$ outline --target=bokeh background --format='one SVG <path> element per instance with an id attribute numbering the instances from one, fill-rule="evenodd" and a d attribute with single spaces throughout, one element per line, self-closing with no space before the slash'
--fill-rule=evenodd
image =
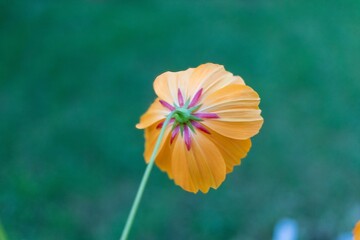
<path id="1" fill-rule="evenodd" d="M 320 240 L 335 239 L 339 234 L 351 231 L 360 214 L 360 0 L 334 1 L 264 1 L 208 0 L 190 1 L 89 1 L 3 0 L 0 6 L 0 217 L 9 239 L 76 239 L 80 240 L 117 239 L 120 235 L 145 167 L 143 159 L 143 132 L 133 127 L 155 97 L 152 86 L 155 77 L 166 70 L 178 71 L 207 62 L 223 63 L 228 71 L 241 75 L 260 95 L 265 123 L 259 135 L 254 138 L 251 151 L 240 167 L 236 168 L 218 190 L 196 195 L 183 191 L 156 168 L 152 174 L 129 239 L 239 239 L 244 240 L 271 239 L 276 222 L 285 217 L 295 219 L 299 225 L 300 239 Z"/>

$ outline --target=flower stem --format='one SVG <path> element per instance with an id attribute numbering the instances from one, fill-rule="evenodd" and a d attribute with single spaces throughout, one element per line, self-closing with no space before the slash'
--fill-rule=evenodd
<path id="1" fill-rule="evenodd" d="M 5 230 L 3 228 L 1 224 L 1 221 L 0 224 L 0 240 L 7 240 L 6 233 L 5 235 Z"/>
<path id="2" fill-rule="evenodd" d="M 139 204 L 141 199 L 148 180 L 151 171 L 154 164 L 156 155 L 159 149 L 162 138 L 163 139 L 166 127 L 173 116 L 174 112 L 171 112 L 166 118 L 163 125 L 161 129 L 161 131 L 156 143 L 149 162 L 144 173 L 134 201 L 129 215 L 127 219 L 126 224 L 123 230 L 120 240 L 126 240 L 127 238 L 135 217 Z"/>

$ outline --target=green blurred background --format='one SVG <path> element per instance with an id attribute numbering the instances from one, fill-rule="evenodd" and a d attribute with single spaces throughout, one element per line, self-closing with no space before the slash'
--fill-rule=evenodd
<path id="1" fill-rule="evenodd" d="M 234 1 L 206 0 L 192 1 L 88 1 L 2 0 L 0 6 L 0 217 L 9 239 L 85 239 L 117 239 L 120 235 L 145 167 L 142 155 L 144 142 L 143 133 L 133 127 L 155 97 L 152 86 L 155 77 L 166 70 L 178 71 L 207 62 L 223 63 L 227 70 L 239 75 L 260 94 L 265 123 L 259 135 L 254 138 L 252 150 L 241 166 L 236 168 L 218 190 L 196 195 L 183 191 L 156 168 L 152 174 L 129 239 L 238 239 L 245 240 L 270 239 L 276 222 L 285 216 L 298 220 L 301 239 L 334 239 L 342 232 L 351 231 L 360 214 L 360 0 L 334 1 Z"/>

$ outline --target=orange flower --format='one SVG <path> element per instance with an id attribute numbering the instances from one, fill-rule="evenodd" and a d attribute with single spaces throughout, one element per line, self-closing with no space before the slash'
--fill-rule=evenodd
<path id="1" fill-rule="evenodd" d="M 360 240 L 360 221 L 358 221 L 353 231 L 354 239 L 355 240 Z"/>
<path id="2" fill-rule="evenodd" d="M 241 159 L 245 157 L 251 146 L 251 137 L 258 133 L 263 123 L 263 119 L 260 115 L 261 111 L 258 106 L 260 101 L 258 94 L 251 88 L 245 84 L 241 77 L 235 76 L 225 70 L 223 66 L 209 63 L 178 72 L 166 72 L 157 77 L 154 83 L 154 89 L 158 97 L 142 117 L 136 127 L 140 129 L 145 129 L 145 148 L 144 157 L 148 163 L 166 116 L 173 114 L 171 121 L 165 130 L 165 134 L 155 159 L 157 166 L 168 174 L 169 178 L 174 179 L 175 183 L 187 191 L 195 193 L 199 190 L 206 193 L 210 187 L 216 189 L 225 180 L 226 174 L 232 171 L 234 166 L 240 164 Z"/>

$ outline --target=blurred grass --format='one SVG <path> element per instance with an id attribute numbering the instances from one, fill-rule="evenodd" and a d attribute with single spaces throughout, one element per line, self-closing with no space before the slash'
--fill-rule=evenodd
<path id="1" fill-rule="evenodd" d="M 229 1 L 145 1 L 141 2 L 121 1 L 22 1 L 0 1 L 0 216 L 10 239 L 117 239 L 121 232 L 145 166 L 142 157 L 144 134 L 133 127 L 155 96 L 152 89 L 152 80 L 163 71 L 179 71 L 208 61 L 223 64 L 230 71 L 242 76 L 248 84 L 259 92 L 265 123 L 261 133 L 253 140 L 253 148 L 245 161 L 231 174 L 220 188 L 206 195 L 186 193 L 177 187 L 158 169 L 153 172 L 130 237 L 136 239 L 270 239 L 275 222 L 283 217 L 291 217 L 299 221 L 301 239 L 334 239 L 340 232 L 349 231 L 360 216 L 360 136 L 360 99 L 358 95 L 360 88 L 360 1 L 354 1 Z"/>

